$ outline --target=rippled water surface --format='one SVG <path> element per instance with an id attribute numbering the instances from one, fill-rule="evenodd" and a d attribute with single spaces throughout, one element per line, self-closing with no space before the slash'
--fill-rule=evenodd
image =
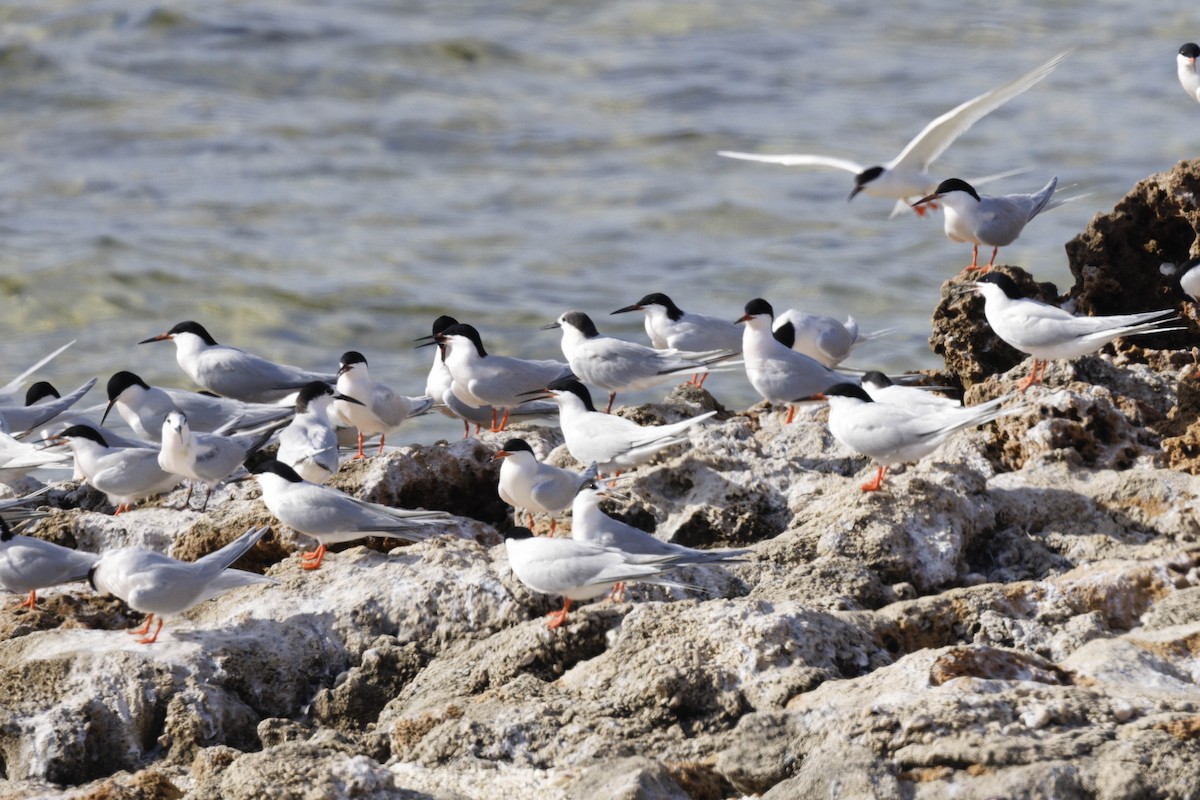
<path id="1" fill-rule="evenodd" d="M 590 312 L 604 331 L 642 340 L 640 315 L 607 316 L 651 291 L 664 291 L 686 308 L 735 318 L 752 296 L 813 311 L 856 316 L 866 330 L 895 326 L 896 334 L 862 352 L 857 363 L 895 370 L 935 364 L 925 342 L 939 284 L 969 261 L 969 248 L 946 241 L 938 219 L 888 218 L 890 203 L 861 195 L 849 204 L 850 175 L 731 161 L 715 157 L 717 149 L 829 153 L 872 163 L 889 159 L 934 116 L 1075 46 L 1076 52 L 1044 82 L 978 124 L 936 163 L 942 176 L 971 177 L 1022 166 L 1032 171 L 993 187 L 1007 192 L 1037 189 L 1052 175 L 1094 195 L 1040 217 L 1002 257 L 1062 286 L 1070 283 L 1062 245 L 1142 177 L 1200 153 L 1200 107 L 1177 84 L 1173 57 L 1182 42 L 1200 39 L 1200 20 L 1192 4 L 1044 3 L 710 2 L 295 2 L 280 0 L 165 4 L 60 0 L 0 5 L 0 217 L 4 379 L 59 343 L 80 339 L 45 375 L 63 385 L 129 368 L 153 382 L 187 386 L 169 345 L 133 345 L 183 319 L 199 319 L 219 340 L 300 365 L 332 369 L 347 348 L 366 352 L 375 375 L 414 395 L 422 391 L 429 353 L 410 346 L 443 311 L 478 325 L 492 350 L 547 358 L 558 354 L 558 335 L 537 329 L 570 307 Z M 756 400 L 742 376 L 733 374 L 709 382 L 715 394 L 737 407 Z M 455 435 L 447 421 L 434 434 Z"/>

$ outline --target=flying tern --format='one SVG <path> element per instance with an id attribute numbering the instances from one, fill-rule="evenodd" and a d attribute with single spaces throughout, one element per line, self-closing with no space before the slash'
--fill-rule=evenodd
<path id="1" fill-rule="evenodd" d="M 108 403 L 101 420 L 102 425 L 114 408 L 135 434 L 149 442 L 160 443 L 163 423 L 168 412 L 179 411 L 185 415 L 193 431 L 205 432 L 228 431 L 231 426 L 241 429 L 250 429 L 282 420 L 294 413 L 291 406 L 274 403 L 252 403 L 196 392 L 151 386 L 135 373 L 128 371 L 119 371 L 111 376 L 106 387 Z"/>
<path id="2" fill-rule="evenodd" d="M 1177 59 L 1177 72 L 1179 80 L 1185 91 L 1193 99 L 1200 103 L 1200 75 L 1197 71 L 1196 61 L 1200 54 L 1200 47 L 1195 43 L 1187 43 L 1182 46 L 1178 52 Z"/>
<path id="3" fill-rule="evenodd" d="M 575 459 L 585 464 L 595 463 L 601 473 L 608 474 L 631 468 L 647 462 L 663 449 L 687 440 L 689 428 L 716 414 L 714 410 L 672 424 L 643 426 L 621 416 L 598 412 L 594 406 L 587 388 L 574 379 L 563 379 L 549 384 L 543 391 L 558 403 L 560 424 L 568 450 Z"/>
<path id="4" fill-rule="evenodd" d="M 139 548 L 123 548 L 103 553 L 87 577 L 96 591 L 118 597 L 136 611 L 147 614 L 144 628 L 129 632 L 143 637 L 138 643 L 150 644 L 156 641 L 164 623 L 164 617 L 177 615 L 201 603 L 241 586 L 278 583 L 267 576 L 229 568 L 271 529 L 264 527 L 251 529 L 221 548 L 193 562 L 183 562 L 160 553 Z M 148 633 L 155 616 L 159 622 L 153 634 Z"/>
<path id="5" fill-rule="evenodd" d="M 215 485 L 230 477 L 242 466 L 248 456 L 264 446 L 272 437 L 279 424 L 263 432 L 228 436 L 212 433 L 195 432 L 191 430 L 186 415 L 177 411 L 169 413 L 163 421 L 161 447 L 157 461 L 164 471 L 189 479 L 189 488 L 183 504 L 183 508 L 188 508 L 195 481 L 205 482 L 207 490 L 201 511 L 205 510 Z"/>
<path id="6" fill-rule="evenodd" d="M 937 200 L 944 206 L 944 233 L 952 242 L 968 242 L 973 244 L 972 264 L 963 271 L 979 271 L 986 273 L 993 267 L 999 247 L 1008 245 L 1017 239 L 1026 225 L 1042 212 L 1060 206 L 1071 199 L 1052 201 L 1058 178 L 1052 178 L 1039 192 L 1002 195 L 980 195 L 968 182 L 952 177 L 940 183 L 933 192 L 917 201 L 915 207 Z M 981 268 L 978 264 L 978 250 L 980 245 L 994 247 L 989 263 Z"/>
<path id="7" fill-rule="evenodd" d="M 981 425 L 1007 414 L 1017 413 L 1022 407 L 1001 408 L 1004 397 L 977 406 L 941 409 L 931 411 L 927 408 L 911 408 L 874 401 L 862 387 L 851 383 L 842 383 L 824 391 L 829 403 L 829 429 L 834 438 L 851 449 L 876 461 L 879 467 L 875 478 L 861 486 L 863 492 L 880 490 L 887 470 L 892 465 L 916 461 L 932 452 L 954 433 L 965 428 Z"/>
<path id="8" fill-rule="evenodd" d="M 458 399 L 475 408 L 492 407 L 491 430 L 502 430 L 507 424 L 510 410 L 520 405 L 529 393 L 535 391 L 560 378 L 571 376 L 571 368 L 562 362 L 547 360 L 530 360 L 491 354 L 485 350 L 480 336 L 474 327 L 467 324 L 455 324 L 435 335 L 436 342 L 444 346 L 443 360 L 452 378 L 451 390 Z M 497 417 L 501 412 L 502 416 L 497 425 Z"/>
<path id="9" fill-rule="evenodd" d="M 451 515 L 441 511 L 407 510 L 359 500 L 334 488 L 305 481 L 290 467 L 276 460 L 267 460 L 255 466 L 250 472 L 262 489 L 262 500 L 269 510 L 283 525 L 318 542 L 316 550 L 301 554 L 302 568 L 312 570 L 320 567 L 328 545 L 375 536 L 414 542 L 428 539 L 441 533 L 439 525 L 451 519 Z"/>
<path id="10" fill-rule="evenodd" d="M 6 591 L 29 596 L 18 607 L 35 608 L 37 599 L 36 590 L 64 583 L 86 579 L 91 568 L 98 558 L 96 554 L 64 547 L 38 538 L 14 534 L 6 520 L 0 517 L 0 584 Z"/>
<path id="11" fill-rule="evenodd" d="M 504 502 L 513 507 L 515 516 L 521 508 L 527 511 L 529 526 L 532 526 L 532 512 L 551 514 L 551 536 L 556 530 L 555 515 L 570 507 L 580 486 L 596 478 L 597 468 L 594 463 L 581 473 L 562 469 L 538 460 L 531 446 L 523 439 L 509 439 L 495 455 L 493 459 L 503 459 L 499 473 L 498 494 Z"/>
<path id="12" fill-rule="evenodd" d="M 726 151 L 720 151 L 719 155 L 732 158 L 795 166 L 835 168 L 854 173 L 854 187 L 849 199 L 861 192 L 869 195 L 897 200 L 893 215 L 903 210 L 912 199 L 929 194 L 938 183 L 928 172 L 929 166 L 960 136 L 981 119 L 1005 103 L 1026 91 L 1050 74 L 1071 52 L 1067 51 L 1058 55 L 1043 65 L 1001 86 L 965 102 L 930 122 L 895 158 L 883 165 L 872 166 L 845 159 L 820 155 L 767 155 Z M 914 209 L 921 215 L 924 207 Z"/>
<path id="13" fill-rule="evenodd" d="M 336 383 L 336 375 L 318 373 L 276 363 L 234 347 L 218 344 L 204 327 L 195 321 L 185 321 L 177 324 L 165 333 L 142 340 L 138 344 L 169 340 L 176 344 L 176 361 L 197 385 L 220 396 L 255 403 L 274 402 L 286 397 L 313 380 L 321 380 L 331 384 Z"/>
<path id="14" fill-rule="evenodd" d="M 795 403 L 818 397 L 827 387 L 847 381 L 848 377 L 830 369 L 816 359 L 792 349 L 788 343 L 779 341 L 772 329 L 774 314 L 771 305 L 760 297 L 746 303 L 744 315 L 736 321 L 744 325 L 742 354 L 748 379 L 755 390 L 765 399 L 774 404 L 786 404 L 788 408 L 786 423 L 791 423 L 795 413 Z"/>
<path id="15" fill-rule="evenodd" d="M 394 432 L 409 418 L 422 415 L 429 411 L 436 399 L 430 396 L 412 397 L 401 395 L 382 382 L 372 380 L 369 373 L 367 360 L 359 351 L 348 351 L 341 356 L 336 386 L 343 397 L 335 401 L 335 410 L 347 423 L 359 429 L 357 458 L 364 457 L 362 446 L 364 436 L 380 435 L 379 454 L 383 452 L 386 435 Z"/>
<path id="16" fill-rule="evenodd" d="M 330 413 L 333 402 L 341 402 L 348 406 L 359 405 L 359 401 L 334 390 L 324 381 L 314 381 L 303 387 L 298 394 L 295 405 L 295 415 L 286 427 L 280 430 L 277 458 L 294 469 L 306 480 L 320 484 L 326 483 L 338 470 L 338 438 Z"/>
<path id="17" fill-rule="evenodd" d="M 1034 383 L 1040 383 L 1047 363 L 1052 359 L 1072 359 L 1095 352 L 1108 343 L 1122 336 L 1163 332 L 1181 329 L 1173 309 L 1111 316 L 1075 316 L 1060 308 L 1026 297 L 1011 279 L 1002 273 L 994 272 L 983 276 L 965 288 L 983 295 L 985 316 L 994 333 L 1012 347 L 1033 357 L 1034 363 L 1030 374 L 1018 387 L 1022 392 Z"/>
<path id="18" fill-rule="evenodd" d="M 133 504 L 151 496 L 171 490 L 180 482 L 180 478 L 159 466 L 159 451 L 145 447 L 111 447 L 101 433 L 90 425 L 72 425 L 58 434 L 52 440 L 63 439 L 73 452 L 78 470 L 89 485 L 103 493 L 116 508 L 115 515 L 130 510 Z"/>
<path id="19" fill-rule="evenodd" d="M 678 374 L 707 372 L 712 365 L 736 356 L 736 351 L 712 351 L 701 353 L 686 353 L 671 349 L 661 350 L 601 334 L 587 314 L 576 311 L 570 311 L 561 315 L 556 322 L 547 325 L 544 329 L 562 329 L 561 348 L 573 373 L 582 382 L 608 391 L 606 413 L 610 412 L 617 393 L 648 388 L 671 380 Z"/>

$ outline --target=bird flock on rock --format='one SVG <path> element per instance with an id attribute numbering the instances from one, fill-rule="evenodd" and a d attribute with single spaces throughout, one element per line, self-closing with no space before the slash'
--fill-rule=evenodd
<path id="1" fill-rule="evenodd" d="M 1047 361 L 1081 357 L 1120 337 L 1183 329 L 1175 308 L 1111 316 L 1080 316 L 1028 297 L 1004 271 L 992 271 L 998 249 L 1012 243 L 1037 215 L 1079 197 L 1057 199 L 1057 176 L 1033 193 L 986 196 L 975 188 L 1015 172 L 971 180 L 933 175 L 931 165 L 955 140 L 996 109 L 1044 80 L 1068 57 L 1068 52 L 933 119 L 892 161 L 874 166 L 821 155 L 775 155 L 722 151 L 720 156 L 782 165 L 842 169 L 855 175 L 850 200 L 860 194 L 892 200 L 920 215 L 942 207 L 946 237 L 974 247 L 969 271 L 979 276 L 954 288 L 982 296 L 985 320 L 997 337 L 1033 359 L 1029 375 L 1007 395 L 972 406 L 875 370 L 863 372 L 842 365 L 888 331 L 861 333 L 858 322 L 789 309 L 779 312 L 763 297 L 748 298 L 738 314 L 704 315 L 686 311 L 663 292 L 652 292 L 610 314 L 643 313 L 648 345 L 603 335 L 587 312 L 569 309 L 544 327 L 559 330 L 564 361 L 527 359 L 489 351 L 477 327 L 440 315 L 418 345 L 435 347 L 424 393 L 408 396 L 371 377 L 365 354 L 348 349 L 330 373 L 281 364 L 218 341 L 197 321 L 184 321 L 137 344 L 172 341 L 179 366 L 201 392 L 152 386 L 132 371 L 117 371 L 106 384 L 107 404 L 100 415 L 75 410 L 96 379 L 63 396 L 42 381 L 21 392 L 28 379 L 70 345 L 58 349 L 0 388 L 0 478 L 10 481 L 35 470 L 67 469 L 108 498 L 118 514 L 187 482 L 186 508 L 196 485 L 205 485 L 202 513 L 215 486 L 234 479 L 257 482 L 263 504 L 279 524 L 317 543 L 298 558 L 306 571 L 320 568 L 329 545 L 375 536 L 414 542 L 444 534 L 453 515 L 443 510 L 405 509 L 361 500 L 327 484 L 347 458 L 367 458 L 363 441 L 379 436 L 379 450 L 411 418 L 435 411 L 461 421 L 465 437 L 485 427 L 497 433 L 517 419 L 559 426 L 569 455 L 586 467 L 578 473 L 541 461 L 528 441 L 513 435 L 494 454 L 500 465 L 497 493 L 516 515 L 504 542 L 512 571 L 530 590 L 564 598 L 548 624 L 560 626 L 574 601 L 623 594 L 626 581 L 681 586 L 669 573 L 683 566 L 734 564 L 748 556 L 746 550 L 699 550 L 664 541 L 604 513 L 599 503 L 667 448 L 689 441 L 715 410 L 661 426 L 642 424 L 611 412 L 617 395 L 687 378 L 699 387 L 711 373 L 738 373 L 791 424 L 799 408 L 827 404 L 829 433 L 845 446 L 877 463 L 876 474 L 861 489 L 879 491 L 890 466 L 922 460 L 956 432 L 1029 409 L 1028 388 L 1042 381 Z M 139 642 L 154 643 L 166 618 L 234 588 L 276 581 L 232 567 L 269 529 L 256 526 L 194 563 L 136 547 L 90 554 L 13 532 L 13 527 L 38 518 L 43 491 L 0 502 L 0 587 L 25 596 L 22 606 L 34 608 L 39 588 L 86 579 L 97 591 L 117 596 L 146 617 Z M 1200 103 L 1199 46 L 1188 43 L 1178 50 L 1178 76 L 1188 94 Z M 1200 292 L 1200 258 L 1163 271 L 1195 300 Z M 534 513 L 551 517 L 549 537 L 531 534 Z M 557 517 L 571 511 L 570 538 L 558 536 Z M 114 409 L 129 434 L 106 427 Z M 594 405 L 592 391 L 608 394 L 603 412 Z M 978 263 L 980 246 L 994 248 L 986 266 Z M 258 452 L 277 441 L 273 458 Z"/>

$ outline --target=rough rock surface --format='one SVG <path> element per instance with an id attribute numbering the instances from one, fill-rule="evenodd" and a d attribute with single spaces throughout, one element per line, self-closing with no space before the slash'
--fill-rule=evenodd
<path id="1" fill-rule="evenodd" d="M 857 486 L 874 467 L 831 439 L 821 405 L 806 407 L 791 425 L 765 404 L 733 414 L 696 387 L 680 387 L 662 404 L 621 411 L 643 422 L 672 421 L 712 408 L 719 414 L 634 476 L 608 511 L 665 539 L 700 547 L 749 547 L 744 563 L 679 570 L 677 588 L 632 586 L 630 602 L 584 604 L 553 632 L 542 618 L 559 600 L 534 594 L 511 576 L 502 537 L 512 518 L 496 497 L 494 450 L 517 434 L 553 464 L 575 466 L 555 429 L 525 426 L 476 439 L 401 449 L 343 466 L 335 484 L 373 501 L 445 509 L 457 515 L 440 538 L 410 546 L 377 539 L 336 547 L 318 571 L 300 569 L 301 538 L 276 529 L 239 566 L 268 573 L 280 583 L 240 589 L 169 621 L 157 645 L 142 646 L 125 634 L 142 616 L 81 586 L 48 590 L 37 610 L 0 610 L 0 796 L 70 798 L 386 797 L 391 798 L 788 798 L 1193 797 L 1200 782 L 1200 429 L 1200 387 L 1187 378 L 1194 356 L 1186 335 L 1129 344 L 1047 370 L 1046 385 L 1005 401 L 1015 413 L 955 437 L 924 461 L 891 474 L 883 492 L 864 494 Z M 1156 270 L 1196 252 L 1198 163 L 1148 179 L 1069 247 L 1079 282 L 1066 296 L 1077 308 L 1106 313 L 1175 304 L 1195 315 Z M 251 482 L 219 489 L 205 513 L 175 510 L 181 490 L 117 518 L 97 493 L 68 482 L 49 493 L 50 515 L 31 526 L 34 534 L 94 551 L 135 544 L 195 559 L 254 525 L 272 521 Z M 933 342 L 970 404 L 1005 395 L 1028 366 L 996 346 L 973 297 L 945 292 Z M 1124 308 L 1101 305 L 1109 281 L 1126 282 L 1123 270 L 1142 270 Z"/>

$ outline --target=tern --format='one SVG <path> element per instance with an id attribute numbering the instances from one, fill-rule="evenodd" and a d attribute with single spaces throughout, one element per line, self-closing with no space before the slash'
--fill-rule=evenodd
<path id="1" fill-rule="evenodd" d="M 464 424 L 464 439 L 470 436 L 470 425 L 475 423 L 477 431 L 491 422 L 493 410 L 488 404 L 477 408 L 464 403 L 451 390 L 453 379 L 443 360 L 443 346 L 435 341 L 436 336 L 447 328 L 458 323 L 454 318 L 443 315 L 434 320 L 431 336 L 421 337 L 416 341 L 428 341 L 418 347 L 436 345 L 433 362 L 426 381 L 425 394 L 442 404 L 436 407 L 446 415 L 462 420 Z M 528 401 L 508 410 L 510 417 L 543 417 L 557 413 L 557 406 L 551 401 Z"/>
<path id="2" fill-rule="evenodd" d="M 661 578 L 662 574 L 682 564 L 687 559 L 677 556 L 650 556 L 629 554 L 615 548 L 609 548 L 565 538 L 535 537 L 529 529 L 517 527 L 506 532 L 505 546 L 511 569 L 521 583 L 538 593 L 563 596 L 564 604 L 562 609 L 549 615 L 548 628 L 555 629 L 564 623 L 573 601 L 591 599 L 610 593 L 618 582 L 636 581 L 671 586 L 678 585 Z"/>
<path id="3" fill-rule="evenodd" d="M 1165 273 L 1173 275 L 1184 293 L 1193 301 L 1200 301 L 1200 269 L 1195 268 L 1200 265 L 1200 258 L 1191 258 L 1176 268 L 1171 268 L 1171 265 L 1164 265 L 1163 270 L 1171 270 Z"/>
<path id="4" fill-rule="evenodd" d="M 334 385 L 336 375 L 318 373 L 276 363 L 234 347 L 218 344 L 203 326 L 194 321 L 185 321 L 177 324 L 165 333 L 142 340 L 138 344 L 169 340 L 175 342 L 177 363 L 197 385 L 217 395 L 246 402 L 267 403 L 278 401 L 310 382 L 318 379 Z"/>
<path id="5" fill-rule="evenodd" d="M 56 399 L 44 399 L 31 405 L 0 406 L 0 416 L 8 431 L 17 433 L 31 431 L 44 425 L 75 405 L 96 383 L 97 379 L 93 378 L 67 395 Z"/>
<path id="6" fill-rule="evenodd" d="M 767 155 L 726 151 L 720 151 L 719 156 L 792 166 L 825 167 L 844 170 L 855 174 L 850 200 L 861 192 L 869 195 L 897 200 L 892 216 L 903 210 L 912 199 L 929 194 L 938 183 L 928 172 L 929 166 L 960 136 L 981 119 L 1005 103 L 1026 91 L 1050 74 L 1071 52 L 1065 51 L 1039 67 L 999 87 L 965 102 L 930 122 L 895 158 L 883 165 L 871 166 L 845 159 L 820 155 Z M 917 207 L 917 214 L 923 214 L 924 207 Z"/>
<path id="7" fill-rule="evenodd" d="M 1047 362 L 1053 359 L 1072 359 L 1095 352 L 1108 343 L 1123 336 L 1180 330 L 1174 309 L 1109 316 L 1075 316 L 1060 308 L 1026 297 L 1011 279 L 1002 273 L 988 273 L 965 288 L 983 295 L 985 316 L 994 333 L 1002 340 L 1019 351 L 1033 357 L 1034 362 L 1030 375 L 1017 386 L 1022 391 L 1041 381 Z"/>
<path id="8" fill-rule="evenodd" d="M 571 368 L 562 362 L 547 360 L 530 360 L 490 354 L 485 350 L 480 336 L 474 327 L 467 324 L 455 324 L 435 335 L 436 342 L 444 346 L 443 360 L 452 378 L 451 390 L 456 397 L 464 403 L 475 408 L 492 406 L 491 431 L 502 430 L 507 424 L 511 409 L 520 405 L 530 392 L 538 391 L 553 381 L 572 375 Z M 502 416 L 497 425 L 497 417 L 501 412 Z"/>
<path id="9" fill-rule="evenodd" d="M 509 439 L 495 455 L 493 459 L 503 459 L 499 473 L 498 494 L 504 502 L 513 507 L 515 517 L 521 508 L 527 511 L 529 525 L 532 526 L 532 512 L 551 514 L 551 537 L 556 529 L 556 520 L 554 516 L 570 507 L 580 487 L 596 477 L 598 468 L 594 463 L 580 474 L 538 461 L 532 448 L 524 439 Z"/>
<path id="10" fill-rule="evenodd" d="M 862 387 L 851 383 L 843 383 L 825 390 L 829 405 L 829 429 L 834 438 L 851 449 L 876 461 L 879 468 L 874 479 L 861 485 L 862 491 L 879 491 L 889 466 L 901 463 L 914 462 L 931 453 L 955 432 L 987 423 L 1001 416 L 1021 412 L 1025 406 L 1017 406 L 1004 409 L 999 406 L 1008 398 L 999 398 L 977 406 L 941 409 L 931 411 L 926 408 L 911 408 L 874 401 Z"/>
<path id="11" fill-rule="evenodd" d="M 611 495 L 600 490 L 595 482 L 589 480 L 581 486 L 572 503 L 571 539 L 613 549 L 637 556 L 662 557 L 676 557 L 678 566 L 736 562 L 750 550 L 718 550 L 704 551 L 665 541 L 604 513 L 599 506 L 600 499 Z M 625 587 L 620 583 L 614 588 L 612 598 L 619 599 Z"/>
<path id="12" fill-rule="evenodd" d="M 153 387 L 131 371 L 119 371 L 111 376 L 106 387 L 108 404 L 101 419 L 102 425 L 114 408 L 134 433 L 148 442 L 160 443 L 163 423 L 168 412 L 179 411 L 186 415 L 192 430 L 201 432 L 228 431 L 228 426 L 233 425 L 243 429 L 253 428 L 285 419 L 293 413 L 293 407 L 271 403 L 252 403 L 190 391 Z"/>
<path id="13" fill-rule="evenodd" d="M 71 341 L 43 357 L 7 383 L 0 387 L 0 406 L 14 405 L 20 402 L 23 393 L 21 388 L 25 381 L 39 369 L 59 355 L 74 344 L 76 340 Z"/>
<path id="14" fill-rule="evenodd" d="M 672 349 L 660 350 L 609 336 L 601 335 L 588 315 L 577 311 L 570 311 L 561 315 L 556 322 L 547 325 L 543 329 L 562 329 L 561 348 L 576 378 L 582 382 L 608 391 L 608 402 L 605 413 L 610 413 L 617 393 L 649 388 L 671 380 L 679 373 L 705 373 L 714 364 L 736 356 L 736 351 L 716 351 L 685 353 Z"/>
<path id="15" fill-rule="evenodd" d="M 359 405 L 359 401 L 335 391 L 324 381 L 314 381 L 302 388 L 297 396 L 294 416 L 289 424 L 280 431 L 277 459 L 292 467 L 306 480 L 320 484 L 326 483 L 338 471 L 338 437 L 330 416 L 330 408 L 335 401 L 351 406 Z"/>
<path id="16" fill-rule="evenodd" d="M 62 439 L 72 450 L 78 470 L 89 485 L 106 495 L 109 502 L 116 506 L 116 515 L 129 510 L 133 504 L 151 496 L 169 491 L 180 482 L 180 478 L 159 466 L 159 451 L 145 447 L 111 447 L 101 432 L 90 426 L 81 424 L 71 426 L 57 434 L 54 440 Z"/>
<path id="17" fill-rule="evenodd" d="M 1192 99 L 1200 103 L 1200 76 L 1197 72 L 1196 60 L 1200 55 L 1200 47 L 1195 43 L 1187 43 L 1182 46 L 1178 52 L 1177 59 L 1177 74 L 1183 88 Z"/>
<path id="18" fill-rule="evenodd" d="M 407 419 L 427 413 L 436 401 L 432 396 L 412 397 L 401 395 L 383 383 L 371 379 L 366 358 L 359 351 L 348 351 L 341 356 L 337 378 L 337 388 L 341 396 L 334 404 L 336 412 L 350 425 L 358 429 L 358 451 L 356 458 L 365 458 L 362 447 L 363 437 L 380 434 L 379 454 L 383 453 L 384 443 L 387 435 L 397 430 Z"/>
<path id="19" fill-rule="evenodd" d="M 19 594 L 28 594 L 28 598 L 17 607 L 36 608 L 36 590 L 64 583 L 86 579 L 91 568 L 99 557 L 95 554 L 65 547 L 38 538 L 14 534 L 6 520 L 0 517 L 0 584 L 5 590 Z"/>
<path id="20" fill-rule="evenodd" d="M 279 424 L 263 432 L 228 436 L 212 433 L 195 432 L 191 430 L 186 415 L 176 411 L 168 414 L 164 420 L 158 462 L 164 471 L 189 479 L 189 488 L 182 507 L 188 509 L 195 481 L 207 484 L 207 494 L 200 510 L 204 512 L 215 485 L 228 478 L 241 467 L 247 457 L 265 445 L 272 437 Z"/>
<path id="21" fill-rule="evenodd" d="M 844 323 L 832 317 L 807 313 L 792 309 L 788 309 L 775 316 L 772 326 L 772 333 L 777 340 L 794 350 L 810 357 L 831 368 L 836 367 L 861 345 L 891 333 L 891 328 L 860 335 L 857 321 L 850 315 Z"/>
<path id="22" fill-rule="evenodd" d="M 316 550 L 301 553 L 302 568 L 311 571 L 320 567 L 328 545 L 375 536 L 414 542 L 431 538 L 441 533 L 439 524 L 451 519 L 451 515 L 441 511 L 407 510 L 359 500 L 334 488 L 305 481 L 290 467 L 276 460 L 267 460 L 255 466 L 250 472 L 261 488 L 263 502 L 280 523 L 318 542 Z"/>
<path id="23" fill-rule="evenodd" d="M 956 400 L 926 388 L 895 384 L 889 377 L 878 371 L 869 371 L 862 376 L 860 384 L 874 402 L 891 404 L 913 409 L 926 409 L 930 411 L 952 408 L 961 408 L 962 404 Z"/>
<path id="24" fill-rule="evenodd" d="M 273 579 L 264 575 L 228 568 L 254 546 L 270 528 L 264 526 L 250 530 L 219 549 L 193 562 L 183 562 L 160 553 L 139 548 L 123 548 L 105 552 L 93 566 L 87 577 L 96 591 L 118 597 L 133 609 L 147 615 L 144 628 L 128 632 L 145 637 L 137 641 L 143 644 L 153 644 L 162 630 L 165 616 L 173 616 L 240 586 L 278 583 Z M 148 633 L 155 616 L 159 622 L 153 634 Z"/>
<path id="25" fill-rule="evenodd" d="M 666 294 L 652 293 L 644 296 L 637 303 L 612 311 L 612 315 L 637 311 L 644 312 L 644 327 L 653 347 L 659 350 L 670 350 L 694 352 L 719 351 L 739 353 L 741 349 L 742 331 L 727 319 L 688 312 L 681 309 Z M 706 372 L 693 376 L 693 382 L 698 386 L 702 385 L 707 376 Z"/>
<path id="26" fill-rule="evenodd" d="M 1026 225 L 1042 212 L 1060 206 L 1069 200 L 1051 201 L 1058 183 L 1055 176 L 1037 193 L 1024 193 L 994 196 L 980 194 L 967 182 L 954 177 L 939 183 L 934 192 L 916 201 L 914 208 L 938 200 L 944 205 L 944 233 L 952 242 L 968 242 L 973 244 L 972 264 L 963 271 L 979 271 L 986 273 L 993 267 L 999 247 L 1008 245 L 1017 239 Z M 980 245 L 994 247 L 989 263 L 981 268 L 978 264 L 978 250 Z"/>
<path id="27" fill-rule="evenodd" d="M 795 413 L 795 402 L 817 398 L 826 388 L 848 380 L 846 376 L 832 370 L 816 359 L 792 349 L 788 343 L 779 341 L 772 329 L 774 314 L 771 305 L 760 297 L 745 304 L 745 314 L 736 322 L 744 324 L 742 352 L 747 376 L 754 389 L 765 399 L 774 404 L 786 404 L 788 408 L 786 423 L 791 424 Z"/>
<path id="28" fill-rule="evenodd" d="M 643 426 L 623 417 L 596 411 L 587 388 L 574 379 L 563 379 L 549 384 L 543 391 L 558 403 L 560 411 L 560 423 L 567 449 L 576 460 L 584 464 L 596 464 L 600 472 L 604 474 L 621 471 L 648 462 L 661 450 L 687 440 L 689 428 L 715 415 L 717 411 L 710 411 L 672 424 Z"/>

